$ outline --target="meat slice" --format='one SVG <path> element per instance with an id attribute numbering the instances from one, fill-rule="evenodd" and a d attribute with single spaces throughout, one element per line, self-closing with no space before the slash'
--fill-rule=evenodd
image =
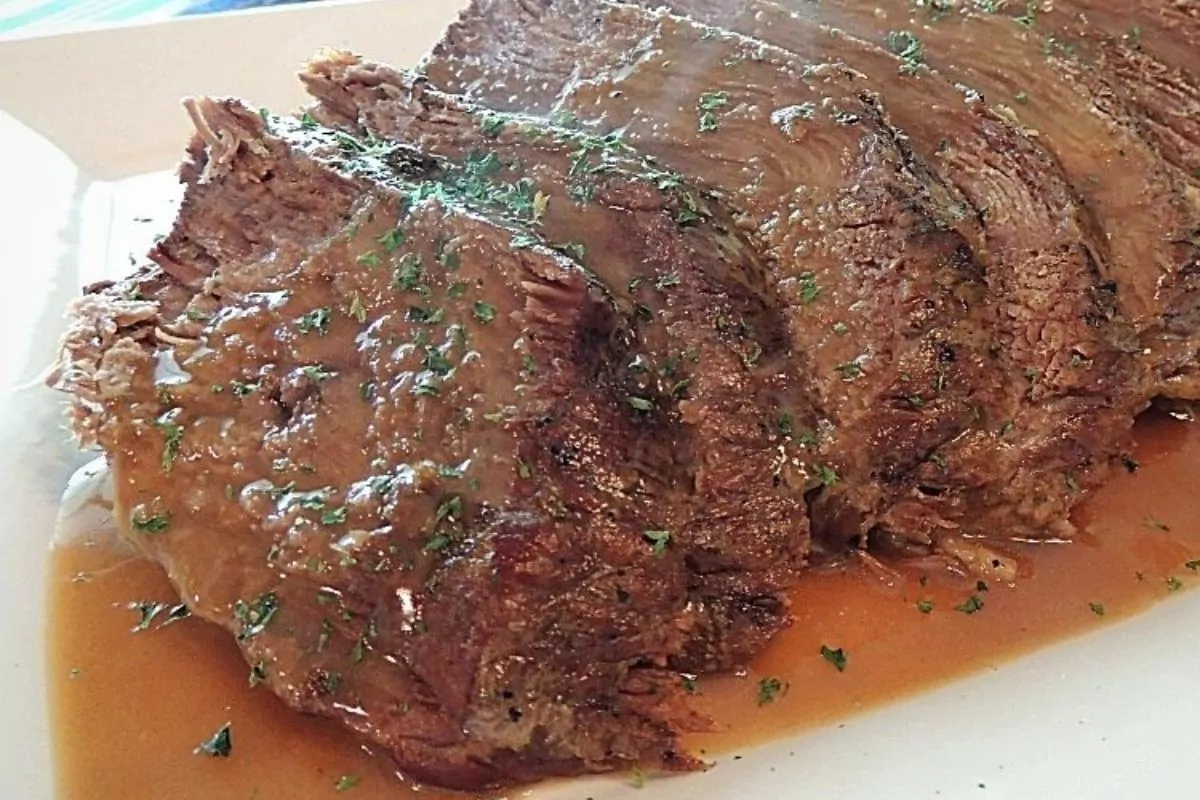
<path id="1" fill-rule="evenodd" d="M 802 494 L 813 483 L 814 466 L 787 431 L 814 425 L 815 414 L 804 393 L 765 267 L 733 229 L 733 221 L 722 207 L 690 189 L 681 177 L 639 157 L 618 137 L 598 137 L 522 115 L 510 115 L 474 107 L 431 89 L 423 80 L 342 52 L 328 51 L 312 61 L 301 77 L 320 104 L 308 111 L 319 120 L 365 136 L 406 143 L 432 155 L 466 164 L 483 158 L 495 163 L 494 179 L 523 181 L 530 196 L 542 197 L 542 207 L 532 222 L 546 238 L 582 255 L 585 263 L 610 289 L 612 298 L 638 325 L 640 337 L 671 356 L 639 367 L 658 392 L 681 398 L 704 437 L 718 443 L 698 482 L 708 518 L 721 521 L 721 535 L 700 541 L 686 554 L 698 592 L 734 593 L 751 617 L 763 616 L 760 600 L 793 584 L 800 565 L 789 534 L 792 518 L 804 516 Z M 713 310 L 673 308 L 678 294 L 688 292 L 676 253 L 655 244 L 677 238 L 695 250 L 711 250 L 714 241 L 723 249 L 711 257 L 728 261 L 728 278 L 743 281 L 750 297 L 763 298 L 748 315 L 722 317 Z M 669 319 L 687 313 L 711 320 L 736 347 L 746 369 L 722 371 L 723 386 L 705 385 L 704 369 L 693 365 L 709 357 L 672 330 Z M 736 636 L 705 642 L 710 658 L 697 668 L 728 666 L 758 648 L 759 635 L 740 643 Z M 732 404 L 725 410 L 711 405 L 702 414 L 695 401 L 717 389 Z M 768 508 L 778 521 L 775 529 L 760 524 Z M 775 629 L 756 625 L 744 628 L 747 634 Z M 660 223 L 672 217 L 676 223 L 663 230 Z"/>
<path id="2" fill-rule="evenodd" d="M 157 265 L 84 296 L 74 307 L 54 385 L 73 394 L 74 427 L 84 441 L 104 447 L 118 476 L 118 512 L 137 546 L 162 563 L 194 612 L 235 634 L 252 672 L 294 708 L 338 719 L 418 780 L 464 789 L 640 764 L 673 770 L 699 766 L 678 746 L 679 733 L 706 725 L 687 708 L 677 671 L 727 665 L 758 646 L 786 621 L 781 574 L 736 560 L 740 538 L 796 575 L 808 545 L 803 505 L 782 495 L 760 461 L 729 465 L 725 459 L 779 437 L 762 431 L 778 411 L 757 389 L 786 358 L 760 288 L 762 268 L 737 238 L 699 221 L 681 236 L 675 208 L 643 204 L 631 179 L 620 233 L 636 269 L 671 267 L 670 291 L 645 296 L 642 311 L 625 309 L 598 274 L 548 244 L 536 226 L 521 223 L 546 203 L 496 175 L 483 155 L 455 165 L 388 143 L 258 112 L 232 100 L 201 100 L 189 106 L 200 133 L 181 172 L 188 189 L 175 229 L 152 253 Z M 689 355 L 670 377 L 657 372 L 684 349 Z M 752 338 L 760 344 L 761 371 L 747 357 Z M 615 172 L 598 192 L 621 186 Z M 653 335 L 637 318 L 653 315 Z"/>
<path id="3" fill-rule="evenodd" d="M 858 75 L 834 64 L 808 64 L 757 41 L 713 35 L 682 19 L 603 4 L 529 4 L 497 2 L 477 5 L 450 33 L 424 67 L 433 85 L 448 84 L 506 110 L 531 109 L 563 119 L 584 119 L 584 130 L 616 131 L 670 168 L 701 179 L 740 213 L 739 225 L 753 232 L 775 258 L 776 278 L 786 311 L 793 349 L 806 355 L 809 381 L 823 419 L 815 429 L 797 429 L 793 435 L 811 448 L 822 484 L 813 490 L 833 510 L 821 516 L 819 539 L 826 549 L 840 553 L 847 540 L 860 540 L 892 493 L 912 491 L 913 475 L 927 455 L 968 428 L 975 414 L 975 395 L 991 365 L 981 320 L 973 309 L 984 287 L 970 244 L 979 234 L 963 199 L 915 163 Z M 882 470 L 892 477 L 889 485 L 876 480 Z"/>
<path id="4" fill-rule="evenodd" d="M 1109 241 L 1106 278 L 1113 281 L 1121 313 L 1138 331 L 1158 380 L 1157 393 L 1186 400 L 1200 397 L 1200 224 L 1200 196 L 1191 161 L 1200 150 L 1193 144 L 1187 158 L 1171 141 L 1194 140 L 1195 90 L 1175 71 L 1153 68 L 1143 73 L 1138 66 L 1148 55 L 1109 41 L 1098 63 L 1084 64 L 1079 33 L 1064 32 L 1066 10 L 1079 8 L 1090 14 L 1098 3 L 1076 1 L 1050 4 L 999 3 L 991 13 L 982 4 L 960 3 L 948 11 L 934 3 L 918 8 L 904 0 L 879 0 L 866 4 L 851 0 L 788 0 L 780 3 L 795 14 L 902 51 L 911 34 L 911 59 L 917 69 L 931 68 L 980 96 L 1027 129 L 1058 159 L 1075 190 L 1095 216 Z M 1112 5 L 1138 11 L 1122 23 L 1130 28 L 1155 16 L 1141 0 L 1128 0 Z M 1119 74 L 1106 69 L 1106 57 L 1118 48 L 1128 55 Z M 1063 13 L 1050 15 L 1043 6 L 1062 7 Z M 1153 3 L 1167 14 L 1168 4 Z"/>
<path id="5" fill-rule="evenodd" d="M 548 113 L 569 113 L 625 136 L 675 169 L 698 176 L 724 193 L 773 254 L 786 301 L 790 299 L 795 347 L 809 353 L 827 424 L 819 450 L 837 469 L 839 482 L 812 499 L 814 529 L 826 540 L 867 535 L 914 552 L 966 552 L 959 537 L 1036 537 L 1070 535 L 1066 512 L 1126 446 L 1133 416 L 1146 404 L 1143 371 L 1133 355 L 1134 339 L 1114 311 L 1093 255 L 1100 244 L 1046 154 L 986 111 L 935 110 L 948 142 L 937 175 L 911 154 L 866 90 L 901 86 L 903 63 L 853 41 L 845 48 L 886 82 L 821 63 L 835 54 L 818 44 L 805 49 L 812 61 L 761 42 L 665 14 L 614 4 L 493 0 L 474 4 L 423 66 L 430 79 L 502 107 L 532 106 Z M 831 168 L 862 163 L 847 159 L 890 152 L 903 154 L 852 178 Z M 984 303 L 982 274 L 967 247 L 974 240 L 993 250 L 986 281 L 991 297 Z M 932 232 L 955 245 L 939 260 L 913 246 Z M 816 276 L 818 302 L 796 301 L 805 275 Z M 889 203 L 869 192 L 886 180 Z M 937 219 L 955 219 L 955 230 L 938 226 Z M 838 213 L 859 213 L 853 222 L 838 221 Z M 708 111 L 705 97 L 722 101 Z"/>
<path id="6" fill-rule="evenodd" d="M 816 22 L 768 0 L 754 0 L 734 6 L 715 0 L 672 0 L 671 9 L 701 22 L 758 38 L 810 60 L 840 60 L 866 75 L 883 99 L 892 123 L 905 132 L 915 153 L 948 184 L 959 190 L 981 221 L 986 266 L 997 314 L 993 326 L 1004 351 L 1001 360 L 1012 375 L 1034 370 L 1047 377 L 1037 389 L 1037 405 L 1075 404 L 1074 398 L 1089 391 L 1110 400 L 1127 417 L 1145 402 L 1138 367 L 1126 353 L 1128 330 L 1118 324 L 1096 337 L 1090 327 L 1113 301 L 1103 296 L 1097 275 L 1107 272 L 1107 242 L 1098 224 L 1078 200 L 1054 158 L 975 94 L 915 62 L 920 42 L 916 35 L 894 36 L 888 49 Z M 1017 393 L 1005 398 L 1001 387 L 982 429 L 959 438 L 939 455 L 962 465 L 964 456 L 990 459 L 987 427 L 995 424 L 996 412 L 1004 402 L 1014 411 L 1002 416 L 1013 425 L 1002 439 L 1027 454 L 1039 452 L 1037 442 L 1046 436 L 1040 409 L 1021 409 L 1023 388 L 1009 387 Z M 1122 419 L 1098 407 L 1089 420 L 1111 419 L 1104 428 L 1116 438 L 1100 445 L 1099 453 L 1115 453 L 1125 439 Z M 1063 361 L 1078 360 L 1090 344 L 1105 356 L 1065 371 Z M 1059 329 L 1056 335 L 1040 338 L 1027 336 L 1032 325 Z M 1013 314 L 1012 309 L 1022 307 L 1039 315 Z M 979 462 L 975 468 L 985 473 L 995 465 Z M 1047 308 L 1044 297 L 1053 297 L 1054 310 Z"/>

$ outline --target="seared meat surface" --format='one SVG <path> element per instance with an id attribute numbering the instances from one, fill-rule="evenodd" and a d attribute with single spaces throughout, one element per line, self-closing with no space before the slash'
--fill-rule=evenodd
<path id="1" fill-rule="evenodd" d="M 1119 315 L 1096 258 L 1103 239 L 1047 153 L 986 109 L 964 108 L 962 95 L 935 75 L 911 74 L 905 61 L 862 42 L 752 4 L 735 12 L 802 55 L 665 14 L 624 5 L 558 1 L 489 0 L 468 11 L 424 67 L 430 78 L 495 105 L 543 107 L 548 112 L 568 112 L 605 130 L 616 129 L 672 167 L 700 176 L 723 192 L 775 258 L 781 282 L 810 269 L 823 294 L 790 314 L 795 349 L 810 353 L 826 424 L 821 444 L 841 481 L 813 501 L 813 524 L 822 542 L 873 539 L 905 550 L 962 552 L 962 536 L 1044 537 L 1070 535 L 1065 516 L 1080 487 L 1097 484 L 1126 446 L 1132 418 L 1146 404 L 1145 369 L 1135 356 L 1134 332 Z M 794 107 L 822 108 L 834 80 L 813 81 L 813 95 L 804 100 L 805 81 L 787 81 L 778 74 L 824 74 L 837 57 L 875 80 L 863 83 L 898 98 L 902 111 L 881 110 L 922 142 L 914 155 L 897 136 L 890 139 L 924 189 L 894 211 L 866 204 L 868 182 L 857 177 L 836 183 L 840 200 L 808 203 L 827 190 L 817 169 L 796 170 L 810 159 L 841 164 L 813 142 L 852 147 L 869 112 L 847 116 L 854 90 L 846 89 L 832 119 L 803 115 L 781 126 L 781 114 Z M 854 222 L 852 239 L 826 218 L 828 209 L 870 207 L 891 238 L 904 235 L 905 220 L 928 242 L 939 216 L 966 233 L 952 251 L 959 260 L 922 259 L 920 251 L 883 248 L 871 221 Z M 711 131 L 697 123 L 692 97 L 722 97 Z M 654 106 L 664 83 L 686 101 L 664 110 Z M 982 263 L 962 263 L 972 241 Z M 888 264 L 862 259 L 866 235 L 872 259 L 890 256 Z M 884 292 L 876 274 L 903 282 Z M 913 219 L 913 208 L 927 208 L 933 218 Z M 878 153 L 886 135 L 878 131 L 871 141 Z M 906 351 L 928 358 L 917 367 Z M 843 335 L 820 337 L 838 324 Z"/>
<path id="2" fill-rule="evenodd" d="M 471 162 L 446 166 L 414 151 L 359 141 L 304 121 L 261 116 L 234 102 L 208 100 L 194 106 L 201 132 L 184 172 L 189 187 L 178 224 L 154 254 L 160 266 L 80 300 L 58 382 L 79 397 L 77 428 L 109 451 L 124 488 L 120 504 L 136 544 L 163 564 L 197 613 L 233 631 L 258 676 L 298 709 L 329 715 L 379 744 L 416 778 L 466 788 L 643 763 L 674 770 L 696 766 L 675 744 L 677 732 L 703 724 L 683 707 L 680 673 L 742 664 L 786 619 L 783 591 L 800 572 L 808 544 L 802 485 L 785 492 L 785 452 L 774 424 L 791 379 L 757 258 L 730 233 L 717 233 L 708 208 L 685 232 L 651 182 L 613 172 L 595 190 L 622 228 L 625 265 L 613 249 L 607 259 L 633 277 L 662 285 L 626 311 L 598 275 L 493 209 L 486 197 L 538 196 Z"/>
<path id="3" fill-rule="evenodd" d="M 175 224 L 133 276 L 89 287 L 73 307 L 52 384 L 72 395 L 71 423 L 82 443 L 103 447 L 118 479 L 117 513 L 134 545 L 163 565 L 193 613 L 230 631 L 258 682 L 299 711 L 332 717 L 416 780 L 473 791 L 555 776 L 643 767 L 675 771 L 703 768 L 681 737 L 712 725 L 687 702 L 694 675 L 743 667 L 789 622 L 788 593 L 810 564 L 855 555 L 932 558 L 964 573 L 1016 580 L 1012 541 L 1071 538 L 1070 510 L 1124 458 L 1134 418 L 1155 399 L 1200 400 L 1200 63 L 1200 20 L 1185 3 L 1070 1 L 1047 4 L 829 0 L 659 1 L 475 0 L 415 72 L 334 50 L 320 52 L 299 75 L 314 104 L 286 117 L 223 98 L 187 102 L 196 130 L 180 172 L 186 195 Z"/>

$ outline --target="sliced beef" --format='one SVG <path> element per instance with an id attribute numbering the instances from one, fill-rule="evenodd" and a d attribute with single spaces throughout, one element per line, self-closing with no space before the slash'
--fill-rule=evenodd
<path id="1" fill-rule="evenodd" d="M 1169 99 L 1155 112 L 1130 104 L 1130 98 L 1141 96 L 1143 104 L 1160 102 L 1154 98 L 1195 97 L 1194 91 L 1154 71 L 1142 75 L 1130 64 L 1119 75 L 1083 61 L 1078 40 L 1068 41 L 1061 27 L 1046 22 L 1038 4 L 1002 3 L 989 12 L 980 4 L 956 4 L 950 12 L 933 3 L 918 8 L 903 0 L 881 0 L 867 4 L 846 0 L 788 0 L 780 4 L 797 14 L 899 50 L 912 41 L 911 60 L 976 93 L 1027 129 L 1054 155 L 1109 239 L 1109 258 L 1104 262 L 1123 315 L 1137 329 L 1159 382 L 1156 392 L 1172 398 L 1200 398 L 1200 234 L 1200 193 L 1187 163 L 1161 147 L 1165 140 L 1154 133 L 1157 118 L 1195 125 L 1196 112 L 1184 120 L 1191 105 Z M 1130 27 L 1153 15 L 1142 11 L 1125 21 Z M 1056 5 L 1066 9 L 1081 7 L 1077 2 Z M 1137 0 L 1121 4 L 1141 8 Z"/>
<path id="2" fill-rule="evenodd" d="M 865 87 L 889 89 L 909 79 L 905 65 L 857 42 L 846 47 L 886 82 L 870 84 L 862 73 L 823 65 L 752 39 L 697 25 L 671 15 L 618 5 L 494 0 L 473 5 L 424 65 L 429 78 L 506 108 L 528 106 L 616 129 L 671 167 L 701 177 L 726 195 L 775 257 L 781 286 L 799 288 L 801 275 L 815 276 L 820 298 L 808 304 L 792 293 L 792 330 L 797 349 L 808 351 L 828 422 L 817 452 L 837 467 L 838 483 L 813 498 L 813 524 L 826 540 L 873 533 L 877 539 L 923 553 L 933 546 L 962 555 L 961 536 L 1028 537 L 1069 534 L 1066 512 L 1126 446 L 1133 416 L 1147 402 L 1133 338 L 1114 310 L 1095 261 L 1098 239 L 1044 153 L 985 111 L 939 111 L 946 151 L 935 175 L 896 135 Z M 849 223 L 823 222 L 822 214 L 870 207 L 862 198 L 881 172 L 873 168 L 864 180 L 829 174 L 831 165 L 845 166 L 847 152 L 886 152 L 885 145 L 902 154 L 888 165 L 907 178 L 888 187 L 894 213 L 876 211 Z M 959 216 L 959 236 L 950 262 L 923 257 L 913 242 L 956 235 L 935 221 Z M 966 244 L 978 240 L 991 253 L 987 303 L 981 299 L 984 282 Z M 844 144 L 846 127 L 863 140 L 862 126 L 875 124 L 869 147 Z M 662 107 L 663 88 L 685 102 Z M 818 44 L 807 49 L 822 58 L 835 55 Z M 715 93 L 722 103 L 710 112 L 704 105 Z M 1011 151 L 1003 156 L 986 152 L 1000 143 Z M 820 199 L 830 188 L 839 200 Z"/>
<path id="3" fill-rule="evenodd" d="M 810 478 L 799 447 L 785 432 L 791 427 L 813 426 L 815 414 L 799 386 L 801 382 L 764 266 L 737 234 L 727 211 L 690 188 L 682 178 L 636 156 L 625 142 L 546 124 L 534 118 L 475 108 L 430 89 L 425 83 L 381 64 L 364 63 L 347 53 L 327 52 L 311 62 L 302 79 L 321 103 L 310 111 L 316 118 L 366 136 L 406 143 L 433 155 L 465 164 L 486 161 L 494 165 L 489 179 L 501 183 L 516 181 L 528 196 L 542 199 L 529 221 L 547 240 L 575 253 L 610 289 L 612 298 L 637 324 L 641 338 L 668 356 L 638 368 L 653 392 L 682 399 L 703 435 L 719 442 L 698 481 L 706 517 L 722 521 L 724 533 L 713 537 L 711 521 L 696 529 L 707 536 L 693 542 L 686 534 L 678 540 L 695 572 L 694 589 L 736 594 L 750 615 L 762 615 L 757 601 L 792 584 L 799 564 L 789 536 L 793 517 L 803 516 L 801 496 Z M 689 295 L 676 249 L 655 244 L 677 238 L 712 261 L 709 272 L 726 272 L 726 280 L 741 281 L 749 298 L 762 298 L 749 314 L 723 314 L 715 309 L 675 307 Z M 691 314 L 691 325 L 708 318 L 734 346 L 746 370 L 721 372 L 722 386 L 713 385 L 703 363 L 712 358 L 674 330 L 672 320 Z M 748 648 L 726 641 L 712 651 L 733 654 Z M 696 398 L 704 398 L 710 407 L 702 413 L 694 407 Z M 777 520 L 775 528 L 761 525 L 768 512 Z M 755 397 L 757 402 L 746 406 L 742 397 Z M 731 404 L 719 412 L 714 402 Z M 663 220 L 676 221 L 663 230 Z"/>
<path id="4" fill-rule="evenodd" d="M 755 454 L 780 438 L 765 425 L 779 412 L 765 383 L 786 395 L 784 333 L 773 326 L 759 265 L 745 247 L 701 218 L 681 235 L 676 207 L 629 179 L 617 237 L 632 263 L 624 270 L 655 269 L 665 288 L 627 310 L 597 273 L 549 245 L 536 225 L 520 223 L 547 206 L 528 186 L 503 182 L 482 154 L 456 165 L 390 144 L 248 109 L 236 101 L 203 100 L 190 105 L 200 134 L 181 173 L 188 187 L 176 227 L 152 255 L 158 264 L 77 302 L 54 383 L 74 395 L 75 430 L 107 451 L 119 480 L 118 509 L 135 544 L 163 564 L 196 614 L 234 633 L 258 680 L 295 708 L 339 720 L 417 779 L 465 789 L 639 764 L 675 770 L 699 766 L 678 747 L 678 734 L 706 724 L 687 709 L 677 670 L 724 666 L 747 656 L 787 620 L 781 589 L 799 571 L 808 541 L 802 502 L 789 499 Z M 598 197 L 617 197 L 623 180 L 616 172 L 596 187 Z"/>
<path id="5" fill-rule="evenodd" d="M 905 132 L 915 153 L 967 199 L 981 226 L 988 280 L 992 293 L 994 342 L 1003 348 L 999 361 L 1011 376 L 1038 373 L 1038 386 L 1028 390 L 1017 381 L 998 388 L 978 427 L 937 453 L 937 458 L 959 464 L 975 459 L 972 469 L 983 476 L 995 470 L 996 455 L 990 452 L 998 426 L 1009 428 L 1001 438 L 1005 445 L 1069 472 L 1079 460 L 1105 460 L 1124 446 L 1129 419 L 1144 404 L 1145 383 L 1133 358 L 1129 328 L 1107 321 L 1112 303 L 1099 279 L 1107 270 L 1108 246 L 1100 226 L 1079 201 L 1056 160 L 1017 127 L 970 93 L 920 64 L 920 41 L 914 33 L 893 35 L 887 49 L 764 0 L 754 0 L 734 6 L 715 0 L 672 0 L 670 8 L 698 21 L 758 38 L 813 61 L 839 59 L 868 77 L 883 99 L 892 123 Z M 1105 433 L 1085 436 L 1096 444 L 1053 456 L 1045 454 L 1046 424 L 1058 426 L 1045 410 L 1062 410 L 1063 432 L 1076 441 L 1097 424 Z M 1008 499 L 1040 492 L 1036 486 L 1012 484 Z M 927 476 L 927 490 L 943 489 L 940 466 Z M 903 531 L 907 509 L 901 508 L 893 526 Z M 1053 529 L 1058 509 L 1044 521 Z M 1091 394 L 1090 408 L 1079 399 Z"/>

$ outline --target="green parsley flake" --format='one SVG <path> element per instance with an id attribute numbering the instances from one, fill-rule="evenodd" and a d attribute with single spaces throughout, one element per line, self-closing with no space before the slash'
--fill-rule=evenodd
<path id="1" fill-rule="evenodd" d="M 772 677 L 764 677 L 758 682 L 757 697 L 759 707 L 772 703 L 781 692 L 785 691 L 785 686 L 778 678 Z"/>
<path id="2" fill-rule="evenodd" d="M 629 396 L 627 400 L 630 406 L 634 409 L 641 412 L 649 412 L 654 410 L 655 406 L 651 400 L 636 396 Z"/>
<path id="3" fill-rule="evenodd" d="M 643 538 L 652 545 L 652 553 L 657 557 L 663 556 L 671 539 L 671 532 L 664 530 L 645 530 L 643 533 Z"/>
<path id="4" fill-rule="evenodd" d="M 238 598 L 234 605 L 234 618 L 241 623 L 242 628 L 237 637 L 240 642 L 261 634 L 276 615 L 279 609 L 278 596 L 273 592 L 268 592 L 261 595 L 250 603 Z"/>
<path id="5" fill-rule="evenodd" d="M 933 600 L 921 599 L 916 604 L 917 609 L 923 614 L 930 614 L 935 608 Z"/>
<path id="6" fill-rule="evenodd" d="M 984 600 L 977 595 L 973 595 L 955 608 L 968 615 L 972 615 L 984 608 Z"/>
<path id="7" fill-rule="evenodd" d="M 300 318 L 298 323 L 299 329 L 302 333 L 307 334 L 315 332 L 322 336 L 327 335 L 329 331 L 331 316 L 330 308 L 324 307 L 313 310 Z"/>
<path id="8" fill-rule="evenodd" d="M 319 385 L 329 378 L 332 377 L 334 373 L 326 370 L 322 367 L 318 365 L 308 365 L 300 368 L 301 373 L 311 382 Z"/>
<path id="9" fill-rule="evenodd" d="M 160 534 L 166 532 L 170 526 L 171 515 L 167 512 L 146 517 L 143 512 L 139 511 L 134 513 L 131 517 L 130 523 L 133 530 L 144 533 L 155 534 Z"/>
<path id="10" fill-rule="evenodd" d="M 423 266 L 420 257 L 413 253 L 406 253 L 397 264 L 395 271 L 394 283 L 397 288 L 406 291 L 422 291 L 421 281 L 423 274 Z"/>
<path id="11" fill-rule="evenodd" d="M 1097 602 L 1089 602 L 1089 608 L 1096 616 L 1105 616 L 1106 613 L 1106 609 L 1103 603 Z"/>
<path id="12" fill-rule="evenodd" d="M 482 324 L 487 324 L 494 320 L 497 314 L 497 310 L 495 306 L 482 301 L 475 301 L 473 308 L 474 319 Z"/>
<path id="13" fill-rule="evenodd" d="M 168 473 L 172 471 L 176 460 L 180 453 L 184 430 L 183 426 L 176 422 L 181 412 L 177 409 L 172 409 L 157 418 L 154 424 L 164 435 L 164 447 L 161 458 L 161 463 L 163 471 Z"/>
<path id="14" fill-rule="evenodd" d="M 799 278 L 800 296 L 799 294 L 801 305 L 810 305 L 819 297 L 821 290 L 816 280 L 814 273 L 807 271 L 800 274 Z M 835 334 L 837 331 L 837 325 L 841 325 L 845 327 L 843 323 L 838 323 L 835 326 Z"/>
<path id="15" fill-rule="evenodd" d="M 401 229 L 397 227 L 386 232 L 383 235 L 379 236 L 377 240 L 386 253 L 390 253 L 396 250 L 405 242 L 407 237 L 405 232 Z"/>
<path id="16" fill-rule="evenodd" d="M 828 466 L 820 465 L 815 465 L 814 468 L 816 476 L 823 486 L 834 486 L 841 480 L 835 470 Z"/>
<path id="17" fill-rule="evenodd" d="M 820 649 L 820 655 L 837 669 L 838 672 L 844 672 L 847 665 L 847 656 L 842 648 L 833 649 L 823 644 Z"/>
<path id="18" fill-rule="evenodd" d="M 348 513 L 348 509 L 344 506 L 336 508 L 328 509 L 323 512 L 321 516 L 321 522 L 325 525 L 338 525 L 343 524 L 347 521 Z"/>
<path id="19" fill-rule="evenodd" d="M 912 33 L 908 31 L 890 31 L 886 39 L 889 50 L 903 62 L 900 68 L 900 72 L 906 74 L 913 74 L 924 61 L 924 47 L 920 40 Z"/>
<path id="20" fill-rule="evenodd" d="M 358 786 L 361 782 L 361 777 L 356 775 L 347 774 L 341 776 L 335 784 L 335 791 L 342 792 L 350 790 Z"/>
<path id="21" fill-rule="evenodd" d="M 194 752 L 212 757 L 223 758 L 228 758 L 232 752 L 231 723 L 227 722 L 208 739 L 201 743 Z"/>

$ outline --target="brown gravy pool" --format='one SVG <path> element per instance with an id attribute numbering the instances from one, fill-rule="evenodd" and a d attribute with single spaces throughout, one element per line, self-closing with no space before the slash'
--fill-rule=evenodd
<path id="1" fill-rule="evenodd" d="M 697 702 L 725 727 L 721 732 L 693 738 L 692 746 L 713 754 L 833 720 L 1005 660 L 1045 644 L 1121 619 L 1200 581 L 1200 574 L 1184 565 L 1200 555 L 1200 427 L 1161 416 L 1139 422 L 1136 474 L 1121 474 L 1075 515 L 1083 534 L 1074 544 L 1030 547 L 1028 572 L 1013 587 L 994 585 L 980 592 L 973 582 L 936 572 L 913 569 L 891 576 L 858 565 L 807 575 L 793 595 L 796 623 L 759 660 L 749 676 L 702 679 Z M 172 589 L 156 567 L 100 543 L 57 549 L 53 555 L 49 681 L 56 729 L 59 798 L 92 800 L 329 798 L 344 775 L 359 779 L 349 798 L 441 798 L 438 792 L 406 790 L 397 777 L 332 726 L 294 714 L 262 688 L 249 688 L 246 665 L 225 633 L 194 620 L 132 634 L 138 616 L 128 603 L 146 600 L 172 601 Z M 227 721 L 232 722 L 233 751 L 227 760 L 194 755 L 193 749 Z M 758 706 L 758 681 L 772 676 L 789 688 L 770 703 Z M 822 645 L 842 649 L 848 658 L 844 673 L 819 655 Z M 983 608 L 970 616 L 954 608 L 974 594 L 983 599 Z M 933 601 L 931 613 L 920 613 L 917 602 Z M 1102 603 L 1103 617 L 1090 606 Z"/>

